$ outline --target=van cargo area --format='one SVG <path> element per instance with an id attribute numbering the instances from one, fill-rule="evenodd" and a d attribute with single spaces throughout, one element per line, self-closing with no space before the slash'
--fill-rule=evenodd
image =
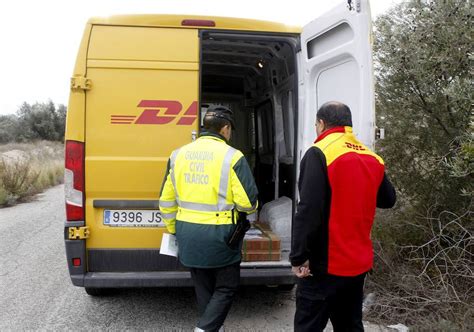
<path id="1" fill-rule="evenodd" d="M 242 267 L 265 266 L 289 266 L 288 258 L 291 244 L 291 225 L 294 207 L 296 169 L 295 144 L 297 113 L 297 85 L 295 73 L 296 63 L 295 57 L 298 39 L 292 36 L 271 35 L 240 33 L 210 32 L 202 31 L 201 36 L 201 121 L 206 110 L 212 103 L 228 106 L 233 110 L 236 126 L 229 144 L 243 152 L 253 172 L 259 192 L 259 218 L 256 223 L 266 223 L 279 238 L 281 251 L 280 260 L 247 262 L 242 262 Z M 280 213 L 271 213 L 277 208 Z"/>

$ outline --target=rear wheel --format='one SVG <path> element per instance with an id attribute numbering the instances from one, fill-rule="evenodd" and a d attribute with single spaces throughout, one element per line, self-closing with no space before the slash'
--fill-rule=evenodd
<path id="1" fill-rule="evenodd" d="M 85 290 L 88 295 L 93 296 L 106 296 L 111 294 L 111 289 L 105 288 L 95 288 L 85 287 Z"/>

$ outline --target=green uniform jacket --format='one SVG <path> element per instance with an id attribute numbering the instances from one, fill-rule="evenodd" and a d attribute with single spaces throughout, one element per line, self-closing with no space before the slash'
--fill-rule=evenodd
<path id="1" fill-rule="evenodd" d="M 220 135 L 209 133 L 204 133 L 197 140 L 176 150 L 171 154 L 168 164 L 168 169 L 161 192 L 159 205 L 163 218 L 168 230 L 172 234 L 176 233 L 179 249 L 179 258 L 183 266 L 201 268 L 212 268 L 225 266 L 241 261 L 241 250 L 232 250 L 227 246 L 227 242 L 236 226 L 237 214 L 235 210 L 248 213 L 255 213 L 257 206 L 257 198 L 258 192 L 249 165 L 241 152 L 229 146 Z"/>

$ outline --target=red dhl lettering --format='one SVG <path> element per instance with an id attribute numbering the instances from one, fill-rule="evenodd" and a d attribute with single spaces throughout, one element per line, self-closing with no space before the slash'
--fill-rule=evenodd
<path id="1" fill-rule="evenodd" d="M 180 115 L 183 109 L 182 105 L 179 101 L 171 100 L 141 100 L 137 106 L 139 108 L 145 108 L 139 115 L 111 115 L 111 124 L 129 124 L 142 125 L 146 124 L 155 125 L 162 125 L 171 123 L 173 120 L 178 119 L 175 125 L 192 125 L 195 121 L 197 117 L 197 101 L 192 102 L 191 104 L 182 115 Z"/>
<path id="2" fill-rule="evenodd" d="M 363 151 L 366 150 L 363 146 L 355 144 L 349 143 L 350 142 L 345 142 L 346 147 L 351 149 L 359 151 Z"/>

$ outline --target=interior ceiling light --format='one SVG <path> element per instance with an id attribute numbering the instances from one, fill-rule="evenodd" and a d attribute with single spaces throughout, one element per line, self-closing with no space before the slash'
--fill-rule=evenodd
<path id="1" fill-rule="evenodd" d="M 264 63 L 263 60 L 259 60 L 257 63 L 257 67 L 261 69 L 264 67 Z"/>

